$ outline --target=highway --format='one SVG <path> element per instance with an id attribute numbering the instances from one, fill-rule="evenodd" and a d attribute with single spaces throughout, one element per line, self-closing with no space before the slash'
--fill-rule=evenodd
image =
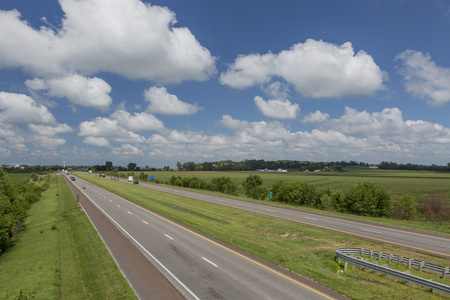
<path id="1" fill-rule="evenodd" d="M 221 205 L 273 217 L 295 222 L 306 225 L 313 226 L 342 233 L 391 244 L 450 258 L 450 236 L 441 234 L 433 234 L 416 230 L 409 230 L 398 227 L 386 226 L 373 223 L 365 222 L 322 214 L 304 212 L 296 209 L 289 209 L 277 206 L 257 203 L 249 201 L 245 201 L 202 193 L 153 184 L 143 183 L 139 185 L 152 189 Z"/>
<path id="2" fill-rule="evenodd" d="M 186 299 L 336 299 L 323 292 L 326 288 L 319 290 L 307 285 L 264 263 L 247 256 L 225 245 L 216 242 L 179 224 L 96 186 L 77 177 L 73 182 L 79 189 L 99 210 L 103 212 L 118 229 L 125 235 Z M 86 184 L 86 189 L 82 189 L 82 184 Z"/>

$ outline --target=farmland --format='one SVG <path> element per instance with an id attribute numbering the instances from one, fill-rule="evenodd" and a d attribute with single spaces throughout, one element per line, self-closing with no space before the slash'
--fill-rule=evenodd
<path id="1" fill-rule="evenodd" d="M 175 171 L 169 172 L 159 171 L 153 172 L 144 170 L 144 174 L 155 175 L 156 180 L 162 183 L 168 182 L 169 178 L 173 176 L 190 177 L 197 177 L 204 180 L 209 180 L 216 177 L 230 177 L 239 187 L 249 174 L 257 174 L 262 177 L 264 186 L 269 189 L 277 180 L 282 180 L 288 183 L 297 181 L 307 183 L 316 188 L 330 188 L 333 192 L 338 191 L 344 191 L 352 187 L 362 181 L 367 181 L 372 182 L 390 194 L 393 199 L 405 194 L 408 194 L 415 198 L 417 202 L 422 202 L 425 197 L 430 194 L 443 194 L 450 200 L 450 173 L 446 172 L 416 171 L 398 171 L 363 168 L 353 167 L 355 168 L 349 168 L 344 172 L 299 172 L 277 173 L 273 172 L 219 171 Z M 140 172 L 134 172 L 137 177 Z"/>

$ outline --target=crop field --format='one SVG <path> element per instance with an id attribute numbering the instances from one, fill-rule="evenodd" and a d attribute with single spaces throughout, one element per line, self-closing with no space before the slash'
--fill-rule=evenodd
<path id="1" fill-rule="evenodd" d="M 30 178 L 31 174 L 32 173 L 8 173 L 8 177 L 12 180 L 21 179 L 26 179 Z"/>
<path id="2" fill-rule="evenodd" d="M 450 173 L 442 172 L 420 171 L 402 171 L 382 170 L 356 167 L 347 169 L 345 172 L 298 172 L 278 173 L 272 172 L 218 171 L 158 171 L 154 172 L 150 171 L 143 172 L 149 175 L 155 175 L 155 179 L 162 183 L 166 183 L 171 176 L 194 177 L 208 181 L 214 178 L 223 176 L 230 177 L 239 187 L 249 174 L 258 174 L 263 180 L 263 185 L 270 189 L 275 181 L 282 180 L 288 183 L 294 181 L 307 183 L 314 187 L 327 189 L 328 188 L 333 191 L 344 191 L 363 181 L 373 182 L 379 187 L 385 190 L 394 199 L 407 193 L 420 202 L 428 195 L 433 194 L 443 194 L 450 200 Z M 134 172 L 137 177 L 140 172 Z"/>

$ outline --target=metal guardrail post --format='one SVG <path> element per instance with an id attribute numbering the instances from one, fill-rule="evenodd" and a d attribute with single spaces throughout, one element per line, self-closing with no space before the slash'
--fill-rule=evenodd
<path id="1" fill-rule="evenodd" d="M 388 264 L 390 264 L 392 262 L 393 258 L 393 254 L 389 254 L 388 257 Z"/>
<path id="2" fill-rule="evenodd" d="M 419 272 L 423 272 L 422 271 L 424 265 L 424 262 L 422 261 L 420 261 L 418 267 Z"/>
<path id="3" fill-rule="evenodd" d="M 409 270 L 407 273 L 398 271 L 393 269 L 376 264 L 368 262 L 363 259 L 358 259 L 354 257 L 346 254 L 359 254 L 359 252 L 362 256 L 364 252 L 361 248 L 361 250 L 353 248 L 342 248 L 336 250 L 336 256 L 340 259 L 344 260 L 344 270 L 347 271 L 347 264 L 351 262 L 352 266 L 357 265 L 369 269 L 391 276 L 420 285 L 430 289 L 442 292 L 450 295 L 450 286 L 445 284 L 439 283 L 434 280 L 428 280 L 417 276 L 411 275 Z M 418 265 L 420 269 L 426 268 L 432 270 L 442 270 L 442 276 L 444 279 L 446 275 L 450 269 L 447 267 L 443 267 L 430 264 L 431 267 L 426 266 L 424 262 L 418 260 Z M 398 256 L 398 263 L 401 263 L 403 259 L 402 257 Z M 405 258 L 408 264 L 411 262 L 412 265 L 412 259 Z M 368 255 L 370 251 L 366 251 L 366 255 Z"/>

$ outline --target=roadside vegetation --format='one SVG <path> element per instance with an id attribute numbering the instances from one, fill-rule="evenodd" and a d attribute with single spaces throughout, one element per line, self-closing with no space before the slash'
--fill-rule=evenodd
<path id="1" fill-rule="evenodd" d="M 48 180 L 45 184 L 39 186 L 34 184 L 29 181 L 26 176 L 23 176 L 18 179 L 11 180 L 6 172 L 0 168 L 0 255 L 13 245 L 16 239 L 18 234 L 24 227 L 25 220 L 27 216 L 27 212 L 33 203 L 38 201 L 42 191 L 48 188 L 49 184 Z"/>
<path id="2" fill-rule="evenodd" d="M 137 299 L 87 217 L 77 204 L 74 196 L 62 177 L 53 174 L 48 181 L 48 188 L 42 194 L 38 201 L 33 203 L 28 211 L 22 230 L 15 238 L 14 245 L 0 255 L 0 299 Z"/>
<path id="3" fill-rule="evenodd" d="M 374 217 L 372 221 L 443 233 L 450 234 L 450 191 L 449 187 L 450 172 L 387 170 L 372 169 L 364 167 L 351 166 L 341 172 L 289 172 L 282 173 L 268 172 L 218 172 L 214 171 L 204 172 L 197 171 L 155 172 L 118 172 L 114 170 L 106 175 L 125 178 L 129 176 L 144 181 L 184 188 L 229 194 L 235 197 L 273 203 L 309 210 L 315 210 L 333 214 L 344 214 L 352 218 L 365 217 Z M 149 179 L 149 175 L 155 178 Z"/>
<path id="4" fill-rule="evenodd" d="M 185 224 L 232 245 L 293 271 L 354 299 L 450 299 L 450 296 L 436 292 L 431 292 L 425 288 L 371 271 L 358 268 L 350 269 L 344 273 L 342 264 L 338 264 L 335 258 L 335 249 L 347 247 L 362 248 L 385 252 L 425 261 L 440 265 L 446 266 L 450 265 L 450 259 L 438 257 L 408 250 L 401 248 L 294 223 L 265 217 L 254 214 L 157 191 L 146 189 L 133 185 L 79 173 L 79 176 L 101 186 L 108 190 Z M 450 279 L 442 280 L 439 275 L 411 272 L 415 275 L 434 279 L 439 282 L 450 284 Z"/>

